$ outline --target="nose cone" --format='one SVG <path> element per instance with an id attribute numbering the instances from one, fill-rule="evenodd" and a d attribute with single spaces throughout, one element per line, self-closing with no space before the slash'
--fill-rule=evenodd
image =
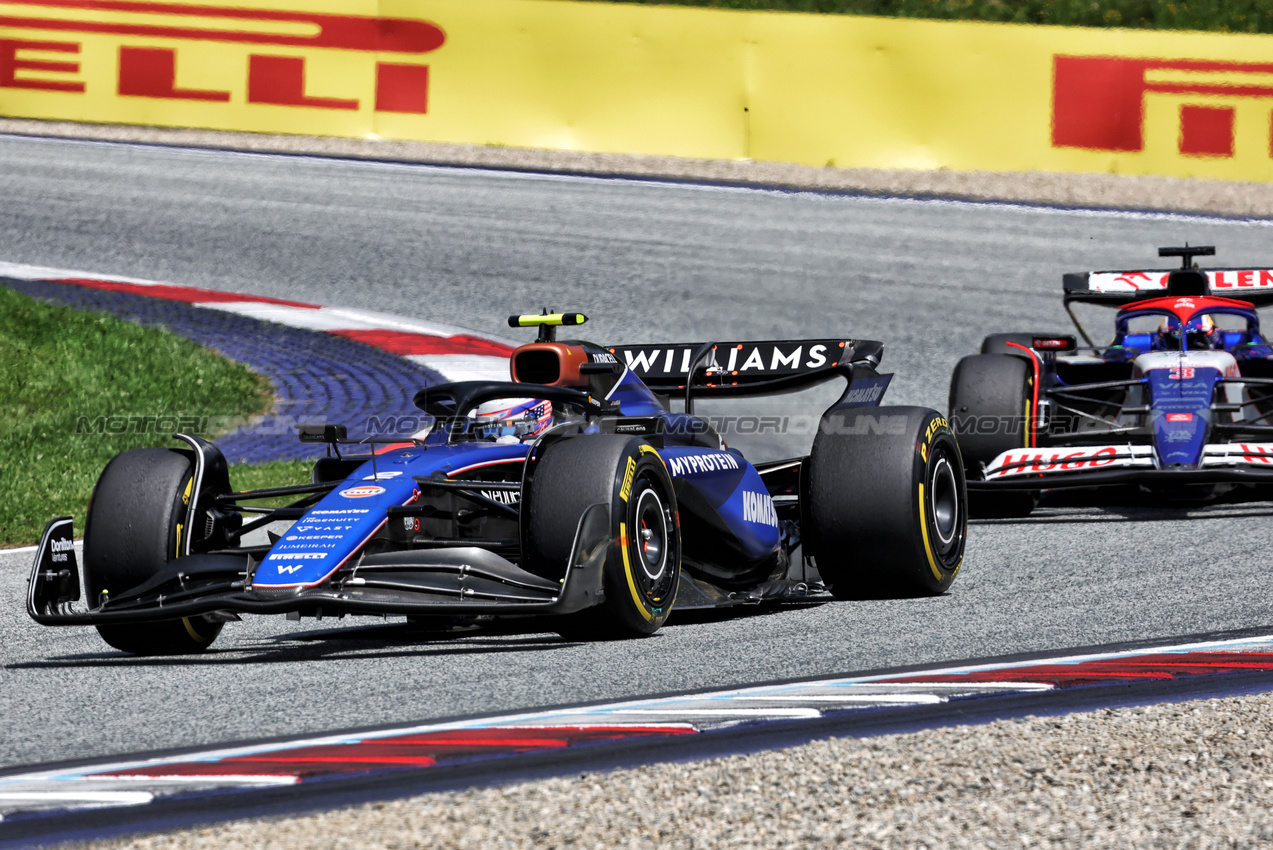
<path id="1" fill-rule="evenodd" d="M 1220 370 L 1208 368 L 1172 367 L 1152 370 L 1147 373 L 1151 394 L 1151 424 L 1156 455 L 1161 468 L 1193 469 L 1198 467 L 1209 430 L 1212 416 L 1211 405 L 1217 383 L 1222 376 Z"/>

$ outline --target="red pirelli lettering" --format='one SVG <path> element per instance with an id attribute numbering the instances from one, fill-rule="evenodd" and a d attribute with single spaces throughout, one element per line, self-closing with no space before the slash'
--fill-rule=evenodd
<path id="1" fill-rule="evenodd" d="M 425 66 L 383 63 L 377 63 L 377 76 L 375 109 L 379 112 L 426 114 L 428 102 L 429 68 Z"/>
<path id="2" fill-rule="evenodd" d="M 248 90 L 248 103 L 254 103 L 293 106 L 304 106 L 331 109 L 356 110 L 359 105 L 359 100 L 306 96 L 305 90 L 304 58 L 290 57 L 251 55 L 249 59 Z"/>
<path id="3" fill-rule="evenodd" d="M 1273 64 L 1194 60 L 1143 59 L 1108 56 L 1054 56 L 1053 81 L 1052 145 L 1093 150 L 1135 152 L 1144 150 L 1145 96 L 1150 93 L 1238 98 L 1273 98 L 1273 89 L 1260 76 L 1250 77 L 1248 84 L 1231 81 L 1212 82 L 1205 76 L 1186 82 L 1153 81 L 1149 77 L 1150 72 L 1163 71 L 1205 74 L 1262 75 L 1273 73 Z M 1232 157 L 1234 112 L 1231 106 L 1182 105 L 1180 115 L 1179 152 L 1186 155 Z"/>
<path id="4" fill-rule="evenodd" d="M 120 48 L 118 93 L 125 96 L 229 102 L 230 92 L 203 90 L 180 89 L 175 86 L 176 66 L 176 51 L 172 49 L 132 47 L 125 46 Z"/>
<path id="5" fill-rule="evenodd" d="M 24 6 L 171 17 L 173 22 L 165 24 L 148 22 L 73 20 L 0 14 L 0 27 L 85 33 L 129 35 L 206 41 L 339 49 L 365 52 L 426 53 L 441 47 L 446 39 L 444 31 L 430 22 L 410 19 L 248 9 L 156 2 L 118 2 L 114 0 L 22 0 Z M 196 18 L 239 21 L 244 25 L 238 29 L 201 27 Z M 276 24 L 298 24 L 309 33 L 290 33 L 266 26 L 252 27 L 253 23 Z"/>
<path id="6" fill-rule="evenodd" d="M 1177 147 L 1182 154 L 1200 156 L 1232 157 L 1234 153 L 1234 132 L 1235 110 L 1231 107 L 1219 107 L 1195 105 L 1181 105 L 1180 110 L 1180 134 Z"/>
<path id="7" fill-rule="evenodd" d="M 422 20 L 219 7 L 161 2 L 133 2 L 125 0 L 22 0 L 21 6 L 82 10 L 83 20 L 53 19 L 0 13 L 0 27 L 170 38 L 203 41 L 331 49 L 375 53 L 421 54 L 434 50 L 445 44 L 446 34 L 436 25 Z M 232 99 L 231 91 L 188 88 L 177 86 L 178 48 L 124 44 L 119 47 L 117 92 L 120 96 L 229 103 Z M 354 111 L 361 107 L 358 99 L 320 96 L 306 92 L 306 63 L 315 57 L 251 54 L 248 60 L 247 103 Z M 0 86 L 84 93 L 85 82 L 44 78 L 21 72 L 79 73 L 80 63 L 19 58 L 19 51 L 38 50 L 79 53 L 79 43 L 9 39 L 0 41 Z M 374 111 L 427 115 L 430 78 L 429 65 L 376 61 Z M 103 13 L 111 13 L 112 20 L 103 20 Z"/>
<path id="8" fill-rule="evenodd" d="M 85 83 L 81 81 L 55 80 L 18 76 L 18 71 L 30 71 L 77 74 L 81 68 L 78 62 L 45 61 L 18 58 L 19 51 L 42 51 L 79 54 L 80 44 L 72 42 L 34 41 L 15 39 L 0 39 L 0 88 L 14 88 L 81 93 L 85 91 Z"/>

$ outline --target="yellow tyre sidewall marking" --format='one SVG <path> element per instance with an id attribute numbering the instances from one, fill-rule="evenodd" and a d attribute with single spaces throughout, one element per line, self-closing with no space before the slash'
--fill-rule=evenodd
<path id="1" fill-rule="evenodd" d="M 653 617 L 649 611 L 636 587 L 628 554 L 628 538 L 626 530 L 626 523 L 621 522 L 619 526 L 619 539 L 627 584 L 638 611 L 647 622 L 652 621 Z"/>
<path id="2" fill-rule="evenodd" d="M 652 453 L 664 467 L 666 470 L 666 464 L 655 448 L 645 444 L 639 446 L 640 454 Z"/>
<path id="3" fill-rule="evenodd" d="M 635 458 L 628 457 L 626 466 L 620 489 L 620 498 L 626 504 L 629 500 L 630 494 L 637 463 Z"/>
<path id="4" fill-rule="evenodd" d="M 941 582 L 943 577 L 934 557 L 927 528 L 928 518 L 925 501 L 925 485 L 921 482 L 918 487 L 919 505 L 921 516 L 921 530 L 924 549 L 930 569 L 937 580 Z"/>
<path id="5" fill-rule="evenodd" d="M 190 617 L 184 617 L 180 620 L 188 635 L 198 643 L 205 644 L 210 643 L 210 638 L 201 635 L 195 628 Z M 193 483 L 193 477 L 187 481 L 182 498 L 183 505 L 189 507 Z M 181 553 L 181 541 L 183 530 L 183 523 L 178 523 L 176 529 L 176 556 L 179 557 Z"/>
<path id="6" fill-rule="evenodd" d="M 938 565 L 932 548 L 928 531 L 928 513 L 925 500 L 925 484 L 921 481 L 918 486 L 918 497 L 921 522 L 921 533 L 924 550 L 930 569 L 936 580 L 941 583 L 944 579 L 941 570 Z M 925 478 L 927 472 L 928 448 L 927 443 L 921 443 L 921 453 L 925 462 Z M 950 573 L 952 579 L 962 565 L 962 558 Z M 929 441 L 938 432 L 936 428 L 929 437 Z"/>
<path id="7" fill-rule="evenodd" d="M 652 621 L 653 617 L 635 585 L 628 553 L 628 542 L 625 523 L 620 522 L 620 535 L 621 549 L 627 583 L 634 602 L 637 604 L 638 610 L 647 621 Z M 655 448 L 645 444 L 638 446 L 640 455 L 653 454 L 666 471 L 666 463 Z M 679 580 L 675 589 L 679 591 Z M 621 488 L 621 497 L 625 494 Z M 625 485 L 628 479 L 625 474 Z M 628 501 L 625 496 L 624 501 Z"/>
<path id="8" fill-rule="evenodd" d="M 185 617 L 181 621 L 188 635 L 198 643 L 205 644 L 210 642 L 210 638 L 201 635 L 194 627 L 190 618 Z"/>

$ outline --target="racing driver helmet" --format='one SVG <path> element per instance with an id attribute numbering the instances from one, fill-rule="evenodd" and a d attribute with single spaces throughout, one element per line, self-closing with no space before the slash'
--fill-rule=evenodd
<path id="1" fill-rule="evenodd" d="M 476 406 L 468 415 L 473 421 L 471 430 L 477 439 L 494 441 L 502 443 L 516 443 L 537 436 L 550 426 L 553 416 L 551 402 L 542 399 L 522 398 L 506 398 L 488 401 Z"/>
<path id="2" fill-rule="evenodd" d="M 1209 314 L 1203 314 L 1187 321 L 1182 326 L 1165 319 L 1161 328 L 1163 338 L 1167 348 L 1171 350 L 1211 350 L 1221 347 L 1222 338 L 1220 328 Z M 1182 331 L 1184 335 L 1184 346 L 1180 344 Z"/>
<path id="3" fill-rule="evenodd" d="M 1209 350 L 1222 347 L 1222 333 L 1217 323 L 1208 314 L 1204 314 L 1188 321 L 1185 325 L 1186 341 L 1186 347 L 1191 350 Z"/>

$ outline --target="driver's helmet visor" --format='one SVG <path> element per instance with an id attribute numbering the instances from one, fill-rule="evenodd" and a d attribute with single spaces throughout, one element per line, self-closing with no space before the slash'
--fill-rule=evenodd
<path id="1" fill-rule="evenodd" d="M 1201 349 L 1211 348 L 1217 342 L 1220 335 L 1215 321 L 1207 313 L 1193 318 L 1182 324 L 1177 317 L 1164 318 L 1160 327 L 1160 332 L 1170 348 Z"/>
<path id="2" fill-rule="evenodd" d="M 469 415 L 473 420 L 471 431 L 479 439 L 489 440 L 511 437 L 522 439 L 540 434 L 552 423 L 552 405 L 548 400 L 521 398 L 516 399 L 498 399 L 486 402 L 475 408 Z"/>

